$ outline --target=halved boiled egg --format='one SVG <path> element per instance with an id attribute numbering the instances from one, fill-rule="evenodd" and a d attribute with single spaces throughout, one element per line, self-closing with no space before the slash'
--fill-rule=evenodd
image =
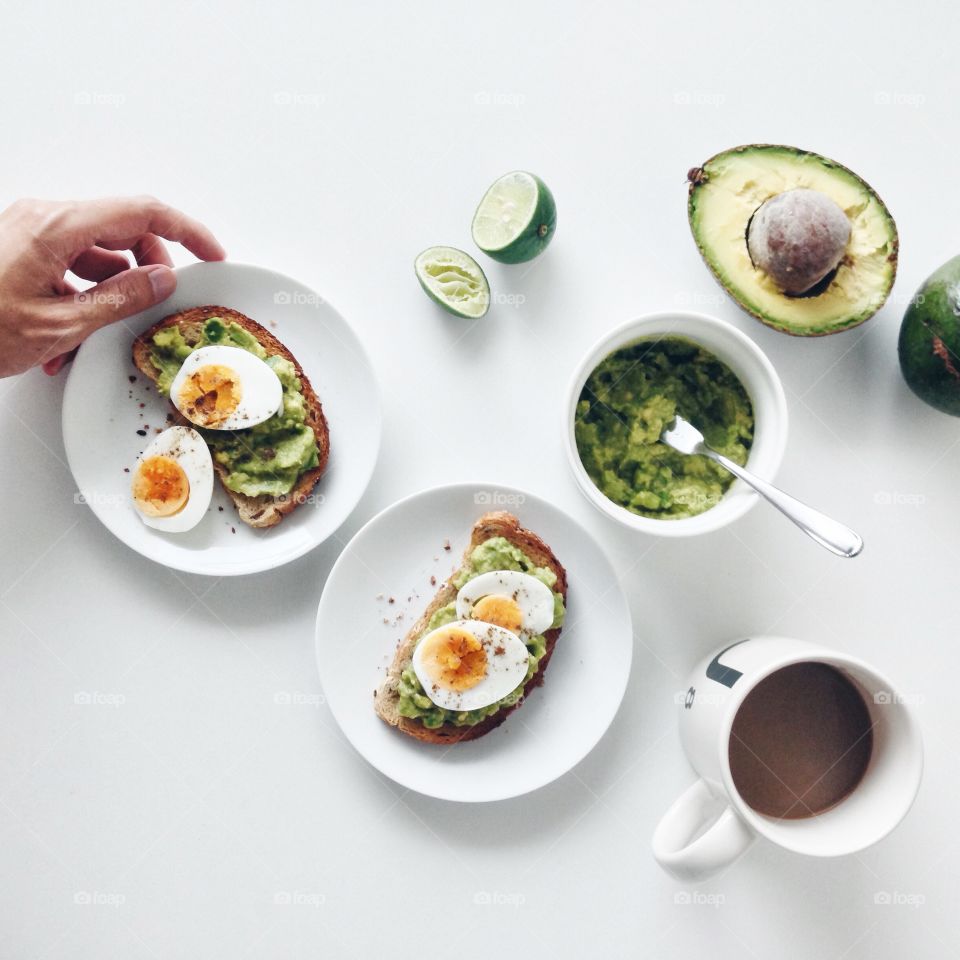
<path id="1" fill-rule="evenodd" d="M 134 505 L 145 525 L 168 532 L 184 532 L 194 527 L 203 517 L 210 503 L 213 483 L 213 465 L 207 444 L 196 430 L 181 426 L 174 426 L 157 435 L 145 449 L 134 468 L 131 487 Z"/>
<path id="2" fill-rule="evenodd" d="M 267 363 L 243 348 L 217 345 L 200 348 L 190 353 L 173 379 L 170 390 L 170 399 L 181 414 L 192 423 L 207 429 L 234 430 L 249 428 L 274 416 L 282 407 L 282 386 L 276 374 Z"/>
<path id="3" fill-rule="evenodd" d="M 462 619 L 473 619 L 495 624 L 515 634 L 539 635 L 550 629 L 554 619 L 554 599 L 552 591 L 542 581 L 531 575 L 517 571 L 492 571 L 470 579 L 458 592 L 456 603 L 457 616 Z"/>
<path id="4" fill-rule="evenodd" d="M 496 625 L 475 620 L 456 620 L 432 631 L 423 637 L 415 649 L 412 660 L 414 671 L 428 698 L 436 705 L 454 711 L 466 711 L 488 706 L 507 696 L 524 682 L 529 664 L 529 652 L 517 635 Z"/>

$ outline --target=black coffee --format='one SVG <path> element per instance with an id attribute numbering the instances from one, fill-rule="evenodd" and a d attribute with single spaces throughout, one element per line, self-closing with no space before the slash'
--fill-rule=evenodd
<path id="1" fill-rule="evenodd" d="M 873 739 L 870 711 L 855 684 L 837 669 L 822 663 L 802 663 L 785 667 L 759 682 L 742 703 L 734 719 L 729 746 L 729 761 L 734 784 L 745 802 L 759 813 L 773 817 L 793 819 L 815 816 L 838 804 L 856 788 L 865 772 L 872 753 Z"/>

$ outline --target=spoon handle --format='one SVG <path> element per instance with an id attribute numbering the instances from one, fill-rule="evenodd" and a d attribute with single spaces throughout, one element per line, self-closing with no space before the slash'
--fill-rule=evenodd
<path id="1" fill-rule="evenodd" d="M 749 485 L 814 540 L 838 556 L 849 558 L 857 556 L 863 550 L 863 539 L 848 527 L 805 504 L 764 480 L 757 477 L 724 456 L 714 451 L 700 450 Z"/>

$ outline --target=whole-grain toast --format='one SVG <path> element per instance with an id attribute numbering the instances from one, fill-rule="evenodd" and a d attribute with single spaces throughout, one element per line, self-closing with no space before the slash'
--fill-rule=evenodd
<path id="1" fill-rule="evenodd" d="M 385 680 L 374 694 L 374 709 L 385 722 L 409 736 L 430 743 L 458 743 L 479 738 L 498 726 L 519 706 L 534 687 L 540 686 L 562 628 L 554 628 L 545 633 L 546 651 L 539 663 L 538 672 L 526 683 L 523 699 L 513 706 L 501 708 L 492 716 L 473 726 L 460 726 L 450 723 L 431 729 L 414 719 L 401 716 L 398 711 L 399 698 L 398 685 L 402 671 L 409 666 L 417 641 L 423 634 L 431 617 L 435 611 L 455 600 L 458 591 L 451 581 L 463 566 L 476 546 L 493 537 L 503 537 L 524 552 L 537 566 L 548 567 L 558 576 L 553 591 L 560 593 L 566 602 L 567 592 L 566 571 L 547 544 L 536 534 L 520 525 L 518 518 L 510 513 L 497 511 L 485 514 L 476 521 L 461 564 L 442 586 L 430 604 L 399 645 Z"/>
<path id="2" fill-rule="evenodd" d="M 155 383 L 160 375 L 151 360 L 152 338 L 158 331 L 176 325 L 188 344 L 199 341 L 204 323 L 212 317 L 219 317 L 227 323 L 235 323 L 254 336 L 269 355 L 279 355 L 292 363 L 301 382 L 307 410 L 306 422 L 313 430 L 317 443 L 319 459 L 317 466 L 302 474 L 289 494 L 275 497 L 265 495 L 252 497 L 224 488 L 234 503 L 242 521 L 252 527 L 261 528 L 274 526 L 295 508 L 305 502 L 326 468 L 330 450 L 329 430 L 320 400 L 297 360 L 277 338 L 261 325 L 235 310 L 220 305 L 203 305 L 176 313 L 164 318 L 137 337 L 132 348 L 133 362 L 140 372 Z M 222 482 L 226 478 L 228 469 L 214 459 L 214 467 Z M 177 423 L 190 425 L 171 404 L 172 413 Z"/>

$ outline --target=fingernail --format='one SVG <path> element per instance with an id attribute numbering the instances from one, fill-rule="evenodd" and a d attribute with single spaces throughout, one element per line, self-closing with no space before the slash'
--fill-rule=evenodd
<path id="1" fill-rule="evenodd" d="M 170 296 L 176 287 L 176 278 L 172 270 L 164 265 L 156 264 L 146 268 L 155 299 L 160 302 Z"/>

